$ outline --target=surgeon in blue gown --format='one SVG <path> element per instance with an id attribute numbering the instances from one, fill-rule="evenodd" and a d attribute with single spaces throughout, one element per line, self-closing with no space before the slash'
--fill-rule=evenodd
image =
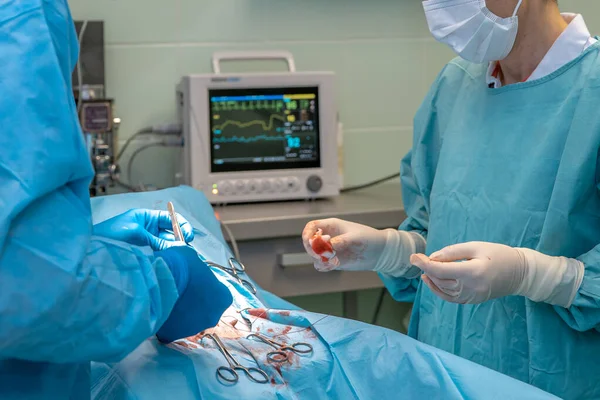
<path id="1" fill-rule="evenodd" d="M 0 399 L 82 399 L 90 397 L 90 361 L 119 361 L 154 334 L 164 343 L 188 336 L 215 325 L 232 300 L 231 294 L 198 257 L 195 251 L 181 242 L 175 243 L 167 231 L 172 224 L 166 211 L 132 210 L 93 226 L 88 188 L 93 172 L 77 118 L 70 79 L 77 58 L 78 46 L 73 23 L 66 0 L 7 0 L 0 5 L 0 127 L 0 298 Z M 191 225 L 181 217 L 179 222 L 187 242 L 194 238 Z"/>
<path id="2" fill-rule="evenodd" d="M 555 0 L 430 0 L 423 2 L 427 22 L 435 39 L 449 46 L 460 56 L 446 65 L 436 79 L 415 117 L 413 147 L 401 163 L 401 177 L 403 197 L 407 218 L 398 230 L 379 230 L 335 219 L 312 221 L 305 229 L 302 236 L 308 253 L 314 256 L 317 270 L 377 270 L 395 300 L 414 302 L 409 334 L 415 338 L 531 384 L 566 399 L 600 399 L 600 171 L 600 43 L 590 34 L 581 15 L 561 14 Z M 324 264 L 311 247 L 311 239 L 319 228 L 328 236 L 337 255 Z"/>

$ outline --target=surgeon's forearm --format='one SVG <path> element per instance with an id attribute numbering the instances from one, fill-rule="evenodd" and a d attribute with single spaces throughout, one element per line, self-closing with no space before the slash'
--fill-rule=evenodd
<path id="1" fill-rule="evenodd" d="M 413 279 L 421 275 L 421 270 L 410 263 L 410 255 L 418 253 L 425 253 L 426 241 L 424 237 L 418 233 L 413 231 L 409 232 L 399 230 L 388 230 L 386 244 L 384 249 L 375 267 L 375 271 L 392 277 L 399 278 Z"/>
<path id="2" fill-rule="evenodd" d="M 572 258 L 548 256 L 539 252 L 529 249 L 517 249 L 522 256 L 527 266 L 525 269 L 525 275 L 520 286 L 517 290 L 517 294 L 527 297 L 536 302 L 543 302 L 567 308 L 570 307 L 582 283 L 585 269 L 584 264 L 580 261 Z"/>
<path id="3" fill-rule="evenodd" d="M 167 266 L 159 259 L 154 262 L 138 249 L 121 243 L 100 239 L 93 239 L 84 259 L 76 266 L 39 261 L 30 272 L 36 276 L 15 274 L 0 295 L 0 358 L 14 358 L 35 361 L 60 363 L 94 361 L 118 361 L 137 347 L 141 342 L 155 333 L 168 316 L 177 298 L 177 291 Z M 4 269 L 7 264 L 1 263 L 0 268 Z M 54 260 L 65 264 L 67 260 Z M 68 270 L 76 271 L 73 275 Z"/>

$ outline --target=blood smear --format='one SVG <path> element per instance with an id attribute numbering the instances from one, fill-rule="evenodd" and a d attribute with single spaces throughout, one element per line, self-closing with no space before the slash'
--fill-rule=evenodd
<path id="1" fill-rule="evenodd" d="M 267 319 L 267 311 L 263 308 L 260 308 L 256 309 L 251 309 L 247 310 L 248 314 L 255 317 Z"/>
<path id="2" fill-rule="evenodd" d="M 317 255 L 321 256 L 322 262 L 326 263 L 335 256 L 334 250 L 330 242 L 324 239 L 322 235 L 322 230 L 318 230 L 316 234 L 312 237 L 311 244 L 312 249 Z"/>

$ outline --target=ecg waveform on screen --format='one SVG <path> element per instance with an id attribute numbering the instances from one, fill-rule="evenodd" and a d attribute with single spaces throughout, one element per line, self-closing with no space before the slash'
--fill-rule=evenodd
<path id="1" fill-rule="evenodd" d="M 248 164 L 250 170 L 265 169 L 264 164 L 268 163 L 285 164 L 291 168 L 298 163 L 315 166 L 318 162 L 319 130 L 318 107 L 316 93 L 298 93 L 267 95 L 256 94 L 249 90 L 244 92 L 234 91 L 212 91 L 210 99 L 210 142 L 213 172 L 237 170 Z"/>
<path id="2" fill-rule="evenodd" d="M 261 125 L 265 131 L 271 131 L 274 127 L 275 120 L 279 120 L 285 122 L 287 121 L 284 116 L 276 114 L 272 114 L 269 118 L 268 123 L 263 120 L 254 120 L 246 122 L 237 121 L 233 120 L 228 120 L 219 125 L 214 126 L 213 129 L 215 131 L 223 131 L 227 126 L 232 125 L 242 129 L 247 128 L 254 125 Z"/>
<path id="3" fill-rule="evenodd" d="M 281 135 L 277 136 L 267 135 L 257 135 L 259 136 L 245 137 L 244 136 L 238 137 L 238 136 L 214 138 L 212 142 L 216 144 L 231 143 L 252 143 L 262 141 L 272 142 L 275 141 L 282 141 L 286 140 L 286 137 Z"/>

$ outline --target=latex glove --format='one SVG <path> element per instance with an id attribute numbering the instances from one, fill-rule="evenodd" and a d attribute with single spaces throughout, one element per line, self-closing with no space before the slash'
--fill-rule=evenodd
<path id="1" fill-rule="evenodd" d="M 569 307 L 581 285 L 585 266 L 577 260 L 563 257 L 551 257 L 530 249 L 514 248 L 499 244 L 480 242 L 470 242 L 447 247 L 432 254 L 430 258 L 420 254 L 413 255 L 410 260 L 425 273 L 423 280 L 431 290 L 444 300 L 456 303 L 478 304 L 491 299 L 512 295 L 519 295 L 527 297 L 534 301 Z"/>
<path id="2" fill-rule="evenodd" d="M 174 235 L 170 232 L 172 228 L 171 218 L 168 212 L 164 211 L 144 209 L 133 209 L 93 226 L 93 235 L 101 236 L 139 246 L 149 246 L 155 251 L 159 251 L 175 245 L 183 245 L 184 243 L 175 241 Z M 184 218 L 177 213 L 177 218 L 186 243 L 194 240 L 194 234 L 191 224 Z"/>
<path id="3" fill-rule="evenodd" d="M 221 317 L 228 307 L 232 304 L 233 298 L 227 287 L 217 279 L 211 270 L 199 257 L 193 248 L 184 246 L 170 248 L 155 253 L 156 258 L 160 257 L 167 265 L 171 271 L 177 287 L 179 297 L 167 320 L 159 330 L 156 335 L 161 342 L 167 343 L 194 335 L 208 328 L 212 328 L 218 324 Z"/>
<path id="4" fill-rule="evenodd" d="M 309 222 L 306 226 L 302 235 L 304 247 L 308 254 L 315 259 L 314 266 L 319 271 L 344 270 L 353 271 L 370 270 L 398 277 L 414 278 L 420 275 L 420 270 L 411 266 L 409 258 L 413 253 L 424 251 L 426 242 L 421 235 L 392 229 L 384 230 L 379 230 L 363 225 L 338 219 L 327 219 Z M 313 240 L 318 231 L 322 231 L 322 239 L 329 241 L 336 256 L 329 259 L 318 253 L 317 249 L 312 246 L 315 242 Z"/>

